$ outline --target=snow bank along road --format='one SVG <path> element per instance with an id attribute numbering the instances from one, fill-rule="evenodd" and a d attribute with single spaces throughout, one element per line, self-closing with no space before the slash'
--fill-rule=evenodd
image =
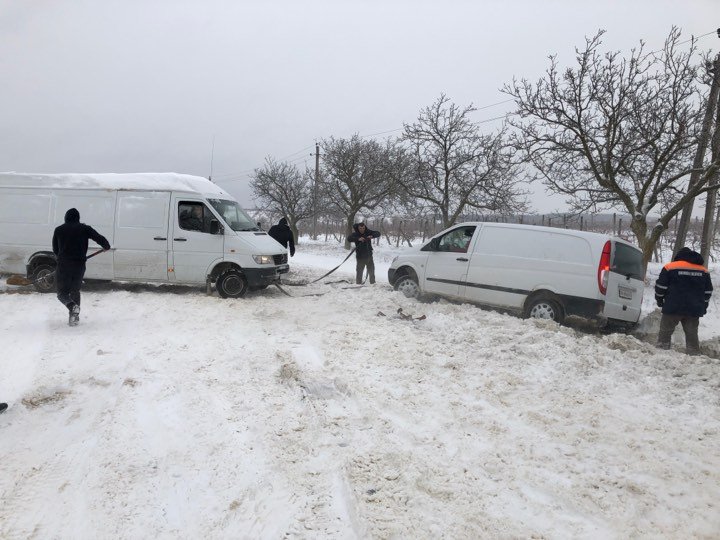
<path id="1" fill-rule="evenodd" d="M 328 293 L 289 299 L 271 288 L 238 301 L 225 301 L 193 289 L 116 286 L 93 288 L 85 293 L 80 327 L 68 328 L 62 306 L 50 295 L 0 295 L 0 345 L 2 352 L 0 399 L 12 405 L 0 419 L 0 538 L 528 538 L 716 537 L 720 529 L 720 417 L 718 360 L 662 351 L 627 335 L 594 336 L 542 321 L 526 321 L 464 305 L 413 302 L 379 284 L 354 290 L 321 284 L 303 291 Z M 426 315 L 425 320 L 405 320 L 398 312 L 415 316 Z"/>

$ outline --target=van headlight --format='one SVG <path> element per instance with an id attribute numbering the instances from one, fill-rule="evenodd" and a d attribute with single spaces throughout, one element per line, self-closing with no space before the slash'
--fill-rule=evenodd
<path id="1" fill-rule="evenodd" d="M 273 256 L 269 255 L 253 255 L 252 257 L 256 263 L 261 265 L 264 264 L 274 264 Z"/>

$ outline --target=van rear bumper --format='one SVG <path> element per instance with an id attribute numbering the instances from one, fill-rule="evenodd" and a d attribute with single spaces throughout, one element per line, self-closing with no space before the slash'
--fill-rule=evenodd
<path id="1" fill-rule="evenodd" d="M 609 320 L 632 324 L 638 323 L 641 313 L 641 305 L 634 306 L 629 303 L 627 304 L 615 304 L 606 302 L 603 311 L 603 315 Z"/>
<path id="2" fill-rule="evenodd" d="M 287 273 L 290 267 L 286 264 L 268 268 L 243 268 L 242 270 L 247 280 L 250 287 L 257 287 L 270 285 L 278 280 L 283 273 Z"/>
<path id="3" fill-rule="evenodd" d="M 625 306 L 621 309 L 603 300 L 591 299 L 564 295 L 560 295 L 566 308 L 566 315 L 573 315 L 583 317 L 589 319 L 594 319 L 605 323 L 610 322 L 614 324 L 631 326 L 637 323 L 640 315 L 640 308 L 635 308 L 631 306 Z"/>

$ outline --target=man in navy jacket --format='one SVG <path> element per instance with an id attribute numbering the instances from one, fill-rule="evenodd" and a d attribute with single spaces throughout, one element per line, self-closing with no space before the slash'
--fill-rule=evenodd
<path id="1" fill-rule="evenodd" d="M 279 220 L 278 224 L 270 227 L 268 234 L 289 251 L 290 257 L 294 256 L 295 250 L 294 236 L 289 226 L 285 217 L 284 217 Z"/>
<path id="2" fill-rule="evenodd" d="M 691 355 L 700 353 L 698 334 L 699 318 L 706 313 L 713 287 L 708 270 L 703 266 L 704 260 L 700 254 L 684 246 L 676 255 L 671 263 L 665 264 L 655 284 L 655 297 L 658 306 L 662 308 L 662 315 L 658 339 L 658 347 L 669 350 L 671 343 L 671 336 L 678 323 L 682 324 L 686 339 L 686 352 Z"/>

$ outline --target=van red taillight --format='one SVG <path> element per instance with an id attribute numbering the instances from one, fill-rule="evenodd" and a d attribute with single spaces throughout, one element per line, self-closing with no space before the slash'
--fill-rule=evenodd
<path id="1" fill-rule="evenodd" d="M 604 246 L 598 268 L 598 286 L 601 294 L 605 295 L 607 290 L 608 276 L 610 270 L 611 250 L 611 242 L 607 241 Z"/>

